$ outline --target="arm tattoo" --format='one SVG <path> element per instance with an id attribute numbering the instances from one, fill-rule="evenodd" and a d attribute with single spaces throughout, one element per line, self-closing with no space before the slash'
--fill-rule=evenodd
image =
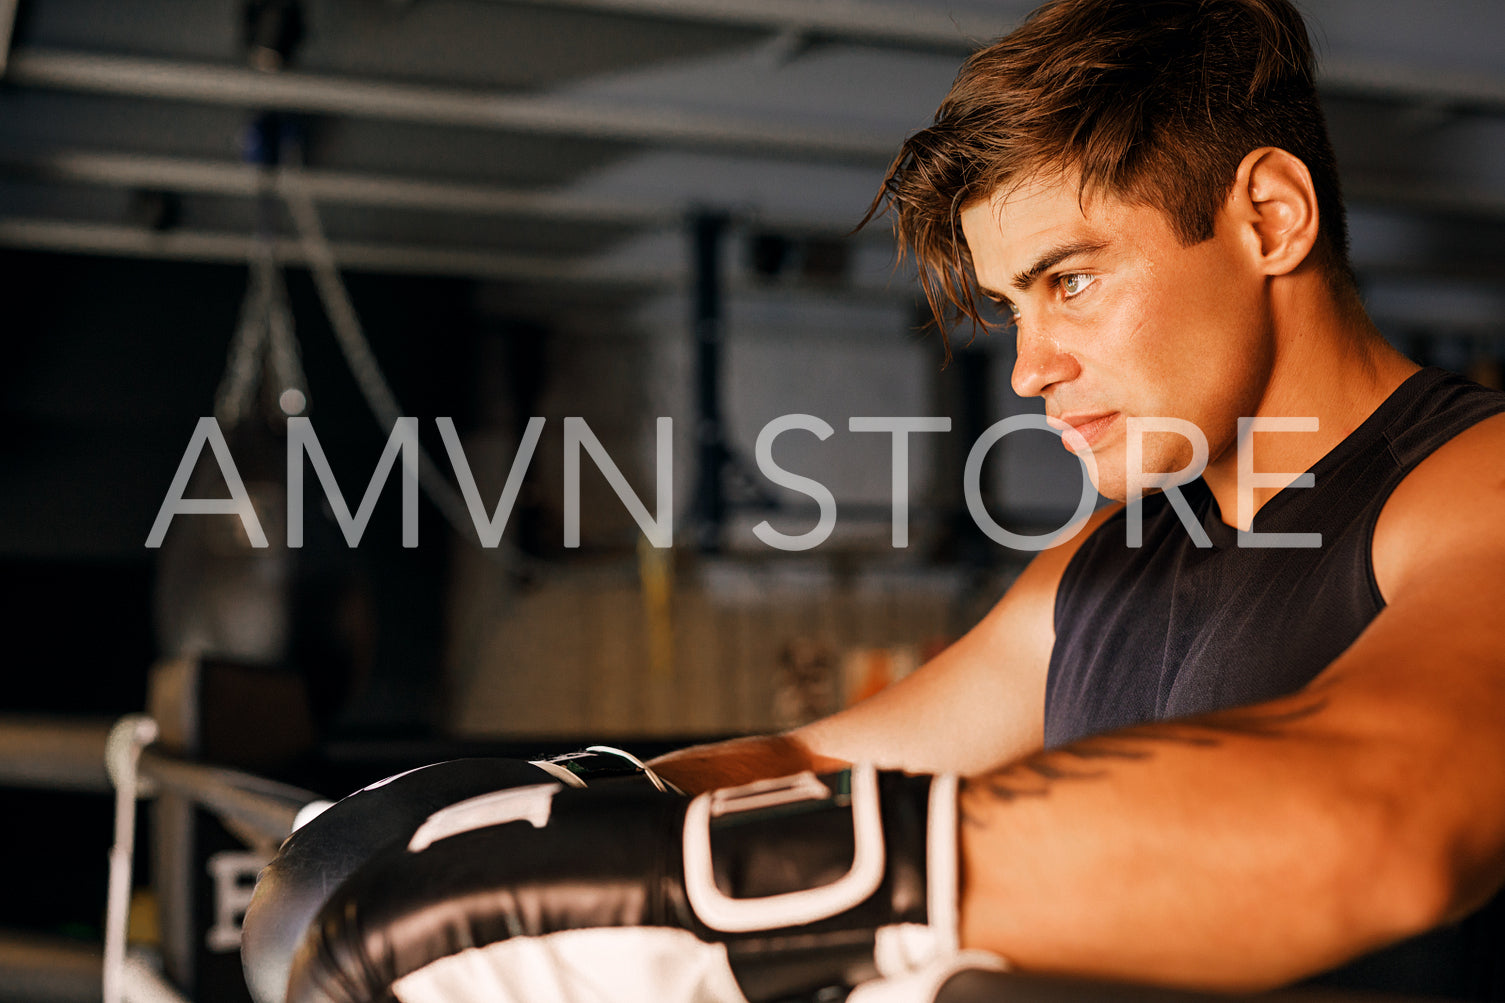
<path id="1" fill-rule="evenodd" d="M 1276 738 L 1289 734 L 1291 726 L 1321 711 L 1327 700 L 1311 696 L 1293 707 L 1276 708 L 1260 705 L 1180 720 L 1138 726 L 1088 738 L 1058 748 L 1043 750 L 990 773 L 962 779 L 961 817 L 966 824 L 981 825 L 981 820 L 967 812 L 966 806 L 984 799 L 1006 803 L 1021 799 L 1046 797 L 1058 782 L 1100 779 L 1110 775 L 1113 762 L 1143 762 L 1155 757 L 1157 748 L 1166 744 L 1214 749 L 1233 736 L 1259 739 Z"/>

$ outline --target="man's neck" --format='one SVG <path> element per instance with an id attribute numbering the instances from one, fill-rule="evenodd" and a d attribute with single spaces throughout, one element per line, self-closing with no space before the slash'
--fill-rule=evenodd
<path id="1" fill-rule="evenodd" d="M 1316 431 L 1256 433 L 1210 463 L 1203 476 L 1220 508 L 1224 522 L 1244 529 L 1263 505 L 1355 431 L 1402 382 L 1420 368 L 1385 342 L 1357 302 L 1337 303 L 1326 290 L 1294 289 L 1272 303 L 1277 334 L 1275 357 L 1266 390 L 1252 418 L 1316 418 Z M 1252 509 L 1246 517 L 1239 514 L 1238 452 L 1252 450 L 1255 474 L 1283 474 L 1278 486 L 1254 488 Z"/>

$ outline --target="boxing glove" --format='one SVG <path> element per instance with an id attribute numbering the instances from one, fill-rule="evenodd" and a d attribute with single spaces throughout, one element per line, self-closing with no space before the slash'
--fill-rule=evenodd
<path id="1" fill-rule="evenodd" d="M 773 1001 L 846 990 L 868 980 L 918 969 L 957 952 L 956 778 L 906 775 L 861 766 L 819 777 L 811 773 L 702 794 L 692 801 L 640 787 L 576 791 L 555 782 L 485 795 L 437 811 L 402 846 L 389 848 L 362 865 L 327 901 L 296 951 L 288 1003 L 366 1003 L 393 998 L 407 1003 L 563 1003 L 567 1001 Z"/>
<path id="2" fill-rule="evenodd" d="M 586 750 L 532 760 L 493 758 L 462 759 L 428 765 L 378 781 L 331 805 L 294 831 L 259 876 L 243 922 L 241 953 L 246 982 L 256 1003 L 283 1003 L 293 952 L 305 929 L 329 894 L 358 866 L 386 845 L 403 843 L 435 810 L 488 792 L 558 779 L 574 788 L 605 782 L 641 783 L 663 791 L 668 786 L 630 754 L 601 745 Z"/>

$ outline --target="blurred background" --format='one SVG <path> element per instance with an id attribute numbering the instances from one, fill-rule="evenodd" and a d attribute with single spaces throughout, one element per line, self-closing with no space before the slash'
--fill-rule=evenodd
<path id="1" fill-rule="evenodd" d="M 992 541 L 968 513 L 963 490 L 967 450 L 998 419 L 1040 408 L 1010 393 L 1011 333 L 959 334 L 950 365 L 882 220 L 854 234 L 900 141 L 928 121 L 966 52 L 1021 21 L 1032 1 L 938 0 L 0 0 L 0 282 L 3 286 L 0 566 L 5 579 L 0 814 L 13 820 L 0 845 L 18 865 L 0 885 L 0 967 L 100 938 L 111 805 L 97 755 L 110 717 L 150 707 L 183 753 L 267 772 L 335 795 L 404 766 L 464 753 L 547 751 L 605 739 L 648 754 L 693 740 L 789 726 L 833 710 L 910 670 L 972 625 L 1030 556 Z M 1373 319 L 1410 356 L 1499 386 L 1505 328 L 1505 8 L 1494 0 L 1303 0 L 1322 60 L 1321 87 L 1349 201 L 1354 261 Z M 403 547 L 401 494 L 395 470 L 352 548 L 317 476 L 307 475 L 304 547 L 285 546 L 287 415 L 308 416 L 350 511 L 357 511 L 397 415 L 416 416 L 428 456 L 416 547 Z M 1079 466 L 1049 433 L 1013 434 L 988 454 L 979 488 L 993 520 L 1023 534 L 1061 526 L 1079 502 Z M 213 414 L 271 546 L 253 549 L 235 516 L 178 515 L 158 549 L 145 543 L 202 418 Z M 798 412 L 829 423 L 830 438 L 792 430 L 773 445 L 774 462 L 831 490 L 838 516 L 829 540 L 801 553 L 769 548 L 752 531 L 760 521 L 795 536 L 816 526 L 816 500 L 760 474 L 756 440 L 769 420 Z M 580 464 L 579 547 L 566 547 L 566 417 L 582 418 L 648 515 L 672 508 L 675 547 L 656 550 L 591 453 Z M 907 546 L 892 545 L 892 438 L 847 427 L 860 416 L 947 416 L 952 430 L 911 436 Z M 481 546 L 436 419 L 449 418 L 489 514 L 522 454 L 500 545 Z M 193 986 L 216 964 L 181 917 L 161 922 L 149 892 L 132 920 Z M 225 475 L 201 441 L 186 497 L 228 497 Z M 672 418 L 672 491 L 659 498 L 658 419 Z M 226 837 L 199 833 L 189 871 Z M 169 866 L 144 849 L 140 871 Z"/>

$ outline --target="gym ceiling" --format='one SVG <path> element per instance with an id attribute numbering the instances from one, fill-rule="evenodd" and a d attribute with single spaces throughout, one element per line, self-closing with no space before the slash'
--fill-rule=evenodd
<path id="1" fill-rule="evenodd" d="M 927 121 L 967 50 L 1019 22 L 1034 0 L 302 0 L 301 36 L 276 20 L 254 22 L 241 0 L 0 0 L 0 247 L 157 259 L 245 262 L 256 225 L 256 171 L 247 163 L 248 125 L 264 112 L 292 113 L 302 142 L 305 177 L 339 261 L 349 271 L 476 278 L 512 311 L 567 319 L 653 296 L 685 297 L 693 279 L 685 221 L 694 210 L 728 212 L 746 247 L 804 248 L 802 281 L 837 305 L 879 297 L 912 298 L 911 282 L 892 278 L 885 226 L 849 239 L 899 141 Z M 1303 0 L 1322 58 L 1321 85 L 1351 207 L 1354 256 L 1372 312 L 1392 337 L 1493 338 L 1505 328 L 1505 5 L 1495 0 Z M 736 255 L 730 289 L 751 280 L 757 255 Z M 279 250 L 294 265 L 302 250 L 288 238 Z M 274 224 L 283 238 L 293 234 L 285 213 Z"/>

